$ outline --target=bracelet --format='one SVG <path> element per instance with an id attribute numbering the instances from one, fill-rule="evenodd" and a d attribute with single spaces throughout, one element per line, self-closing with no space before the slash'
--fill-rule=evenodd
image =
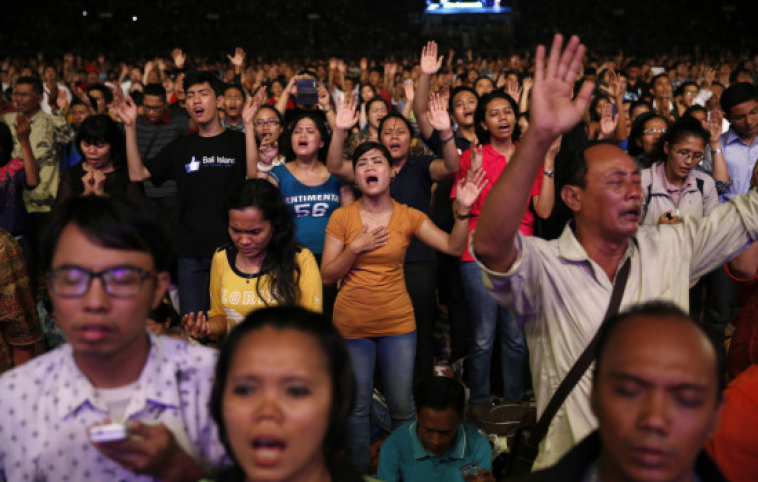
<path id="1" fill-rule="evenodd" d="M 469 219 L 470 217 L 470 212 L 464 215 L 461 214 L 456 211 L 456 214 L 455 212 L 456 219 L 461 220 Z"/>
<path id="2" fill-rule="evenodd" d="M 188 339 L 188 340 L 191 344 L 202 345 L 204 346 L 207 345 L 207 339 L 199 339 L 189 335 L 187 335 Z"/>
<path id="3" fill-rule="evenodd" d="M 442 139 L 441 142 L 443 145 L 454 139 L 454 134 L 451 134 L 448 138 Z"/>
<path id="4" fill-rule="evenodd" d="M 267 173 L 271 171 L 275 166 L 271 165 L 268 166 L 259 161 L 257 164 L 257 168 L 259 172 Z"/>
<path id="5" fill-rule="evenodd" d="M 544 176 L 551 178 L 553 178 L 555 174 L 555 170 L 546 170 L 544 171 L 543 172 Z"/>
<path id="6" fill-rule="evenodd" d="M 331 111 L 332 109 L 330 105 L 328 108 L 322 108 L 320 104 L 318 109 L 325 113 L 327 113 Z"/>
<path id="7" fill-rule="evenodd" d="M 716 149 L 712 149 L 712 153 L 713 155 L 718 154 L 722 152 L 722 149 L 720 148 Z"/>

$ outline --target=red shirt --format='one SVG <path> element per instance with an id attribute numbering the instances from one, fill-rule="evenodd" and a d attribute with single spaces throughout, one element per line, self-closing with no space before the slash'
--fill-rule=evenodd
<path id="1" fill-rule="evenodd" d="M 490 144 L 485 144 L 482 150 L 482 166 L 489 182 L 484 187 L 481 194 L 471 208 L 469 225 L 468 229 L 469 234 L 475 229 L 478 219 L 487 196 L 504 170 L 507 164 L 505 156 L 496 151 Z M 471 165 L 470 148 L 462 154 L 460 160 L 460 169 L 456 176 L 456 181 L 451 193 L 451 198 L 455 199 L 456 195 L 457 182 L 465 177 Z M 524 235 L 533 236 L 533 230 L 534 214 L 527 208 L 519 229 Z M 541 167 L 538 175 L 533 184 L 529 199 L 541 193 L 543 171 Z M 461 257 L 461 261 L 474 261 L 468 247 Z"/>

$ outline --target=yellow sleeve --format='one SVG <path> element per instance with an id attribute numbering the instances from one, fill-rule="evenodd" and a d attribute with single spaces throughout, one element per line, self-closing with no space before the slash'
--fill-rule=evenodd
<path id="1" fill-rule="evenodd" d="M 309 310 L 320 313 L 322 312 L 322 292 L 323 286 L 319 268 L 312 252 L 304 247 L 297 256 L 297 260 L 301 271 L 299 280 L 300 296 L 300 306 Z"/>
<path id="2" fill-rule="evenodd" d="M 225 315 L 221 301 L 221 294 L 222 278 L 224 267 L 227 263 L 226 250 L 220 248 L 214 255 L 212 261 L 210 277 L 210 294 L 211 308 L 208 313 L 208 317 L 220 315 Z"/>

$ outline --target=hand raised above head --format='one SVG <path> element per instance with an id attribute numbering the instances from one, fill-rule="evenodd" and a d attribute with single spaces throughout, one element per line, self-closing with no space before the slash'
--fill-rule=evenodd
<path id="1" fill-rule="evenodd" d="M 335 126 L 337 129 L 348 130 L 352 128 L 359 120 L 359 114 L 357 111 L 357 98 L 353 93 L 349 93 L 344 96 L 344 100 L 338 108 L 335 121 Z"/>
<path id="2" fill-rule="evenodd" d="M 420 66 L 422 74 L 432 75 L 436 74 L 442 66 L 443 56 L 438 56 L 438 44 L 434 41 L 430 41 L 423 47 L 420 62 Z"/>
<path id="3" fill-rule="evenodd" d="M 585 82 L 575 99 L 572 95 L 575 81 L 585 53 L 585 48 L 576 36 L 572 36 L 565 48 L 563 46 L 563 37 L 558 33 L 554 38 L 549 55 L 546 60 L 544 46 L 538 46 L 535 56 L 535 71 L 530 110 L 530 131 L 551 139 L 571 130 L 581 119 L 590 99 L 593 87 L 593 83 Z"/>

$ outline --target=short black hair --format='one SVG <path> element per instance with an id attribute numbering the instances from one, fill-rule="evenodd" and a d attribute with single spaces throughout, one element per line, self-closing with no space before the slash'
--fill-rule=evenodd
<path id="1" fill-rule="evenodd" d="M 742 82 L 731 85 L 725 89 L 721 96 L 720 101 L 722 109 L 727 117 L 730 115 L 730 109 L 737 105 L 754 100 L 758 100 L 758 91 L 755 86 L 750 83 Z"/>
<path id="2" fill-rule="evenodd" d="M 565 152 L 560 161 L 555 163 L 555 178 L 556 192 L 559 196 L 563 187 L 567 185 L 577 186 L 583 189 L 586 188 L 586 177 L 588 170 L 585 154 L 587 150 L 598 145 L 607 145 L 618 146 L 616 143 L 609 140 L 594 140 L 579 144 Z"/>
<path id="3" fill-rule="evenodd" d="M 412 123 L 404 116 L 400 113 L 396 112 L 389 112 L 381 121 L 379 127 L 379 136 L 381 139 L 381 133 L 386 123 L 387 122 L 392 119 L 398 119 L 402 120 L 405 124 L 409 132 L 409 135 L 413 138 L 415 134 Z"/>
<path id="4" fill-rule="evenodd" d="M 703 142 L 703 146 L 706 147 L 710 140 L 710 134 L 707 130 L 703 128 L 700 121 L 690 116 L 682 116 L 681 118 L 669 126 L 666 133 L 662 138 L 664 142 L 668 142 L 669 148 L 673 147 L 674 144 L 680 142 L 686 137 L 693 136 L 700 138 Z"/>
<path id="5" fill-rule="evenodd" d="M 170 265 L 172 249 L 172 238 L 168 228 L 169 222 L 161 217 L 156 206 L 148 198 L 116 195 L 106 197 L 90 195 L 70 199 L 55 207 L 42 245 L 42 267 L 44 271 L 49 271 L 62 232 L 69 224 L 75 224 L 91 242 L 103 247 L 121 250 L 131 250 L 149 253 L 153 259 L 156 271 L 167 271 Z"/>
<path id="6" fill-rule="evenodd" d="M 39 95 L 42 95 L 44 92 L 42 81 L 38 77 L 32 76 L 20 76 L 16 81 L 16 86 L 23 84 L 31 85 L 33 91 Z"/>
<path id="7" fill-rule="evenodd" d="M 440 411 L 452 408 L 458 415 L 462 417 L 464 412 L 465 396 L 465 392 L 461 383 L 452 378 L 440 376 L 435 376 L 421 382 L 417 387 L 415 391 L 415 401 L 417 412 L 421 412 L 422 408 L 426 407 L 436 411 Z"/>
<path id="8" fill-rule="evenodd" d="M 149 83 L 144 86 L 143 92 L 144 96 L 154 96 L 159 97 L 165 104 L 166 100 L 166 95 L 167 95 L 165 87 L 159 83 Z"/>
<path id="9" fill-rule="evenodd" d="M 654 300 L 636 305 L 621 312 L 612 317 L 602 324 L 599 330 L 593 373 L 593 385 L 597 381 L 600 367 L 605 354 L 605 349 L 609 342 L 620 325 L 634 318 L 641 317 L 661 319 L 662 318 L 675 318 L 692 325 L 706 338 L 716 354 L 716 370 L 718 385 L 717 395 L 719 402 L 722 397 L 722 392 L 726 385 L 726 362 L 723 349 L 720 349 L 712 336 L 708 334 L 703 325 L 697 322 L 679 307 L 670 301 Z"/>
<path id="10" fill-rule="evenodd" d="M 110 89 L 103 84 L 99 83 L 95 83 L 87 87 L 86 92 L 89 97 L 89 93 L 95 90 L 101 92 L 106 105 L 111 103 L 113 100 L 113 94 Z M 96 107 L 95 103 L 93 101 L 93 107 Z"/>
<path id="11" fill-rule="evenodd" d="M 81 146 L 82 141 L 92 144 L 104 143 L 109 144 L 111 149 L 110 154 L 112 160 L 115 166 L 121 166 L 125 165 L 126 157 L 126 153 L 124 133 L 110 116 L 106 115 L 90 115 L 83 121 L 81 126 L 77 133 L 75 141 L 75 147 L 78 153 L 84 158 L 85 156 Z"/>
<path id="12" fill-rule="evenodd" d="M 186 72 L 183 82 L 184 91 L 186 92 L 193 86 L 199 84 L 208 83 L 214 92 L 214 95 L 217 97 L 223 94 L 224 84 L 216 75 L 208 71 L 203 71 L 191 70 Z"/>
<path id="13" fill-rule="evenodd" d="M 227 91 L 231 89 L 235 89 L 239 91 L 242 94 L 243 102 L 247 99 L 247 95 L 244 89 L 241 85 L 232 83 L 228 83 L 226 84 L 225 84 L 223 93 L 226 94 Z"/>
<path id="14" fill-rule="evenodd" d="M 454 87 L 450 93 L 449 98 L 448 112 L 452 113 L 454 109 L 454 101 L 457 95 L 463 92 L 468 92 L 474 95 L 478 104 L 479 100 L 479 96 L 474 88 L 469 86 L 461 85 L 461 86 Z M 476 80 L 478 82 L 481 78 Z"/>
<path id="15" fill-rule="evenodd" d="M 354 150 L 352 158 L 353 166 L 354 171 L 360 157 L 370 150 L 375 149 L 379 150 L 385 158 L 391 167 L 392 161 L 391 153 L 388 148 L 381 143 L 373 141 L 367 141 L 357 146 Z"/>
<path id="16" fill-rule="evenodd" d="M 332 404 L 329 423 L 324 445 L 327 451 L 335 448 L 342 442 L 348 417 L 352 409 L 355 397 L 355 381 L 349 355 L 344 340 L 331 322 L 321 314 L 294 306 L 279 306 L 254 311 L 233 328 L 223 344 L 217 361 L 210 401 L 210 409 L 211 415 L 218 428 L 220 438 L 232 460 L 237 461 L 229 443 L 223 417 L 223 401 L 229 372 L 233 359 L 243 340 L 253 332 L 269 327 L 280 331 L 293 330 L 306 334 L 314 338 L 328 360 L 328 369 L 332 385 Z"/>

